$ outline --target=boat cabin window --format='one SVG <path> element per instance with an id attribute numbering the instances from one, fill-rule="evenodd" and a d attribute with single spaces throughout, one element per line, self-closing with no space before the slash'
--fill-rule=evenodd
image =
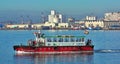
<path id="1" fill-rule="evenodd" d="M 51 42 L 51 39 L 49 38 L 47 38 L 47 42 Z"/>
<path id="2" fill-rule="evenodd" d="M 64 39 L 65 42 L 69 42 L 69 39 L 67 38 Z"/>
<path id="3" fill-rule="evenodd" d="M 63 42 L 63 38 L 59 38 L 59 42 Z"/>
<path id="4" fill-rule="evenodd" d="M 84 42 L 84 38 L 81 38 L 81 41 Z"/>
<path id="5" fill-rule="evenodd" d="M 79 42 L 79 40 L 80 39 L 76 38 L 76 42 Z"/>
<path id="6" fill-rule="evenodd" d="M 55 42 L 57 42 L 57 39 L 55 38 L 52 40 Z"/>
<path id="7" fill-rule="evenodd" d="M 48 43 L 48 47 L 49 46 L 52 44 Z"/>
<path id="8" fill-rule="evenodd" d="M 84 38 L 80 38 L 75 41 L 79 42 L 84 42 Z"/>
<path id="9" fill-rule="evenodd" d="M 64 38 L 60 37 L 56 38 L 54 37 L 52 38 L 50 37 L 45 39 L 47 40 L 45 41 L 50 42 L 84 42 L 85 38 L 84 40 L 84 37 L 79 37 L 81 38 L 77 37 L 79 38 L 75 37 L 62 37 Z M 39 35 L 39 37 L 40 37 L 40 36 Z"/>
<path id="10" fill-rule="evenodd" d="M 83 40 L 80 38 L 79 41 L 80 42 Z"/>
<path id="11" fill-rule="evenodd" d="M 72 43 L 73 42 L 76 40 L 73 38 L 70 39 Z"/>

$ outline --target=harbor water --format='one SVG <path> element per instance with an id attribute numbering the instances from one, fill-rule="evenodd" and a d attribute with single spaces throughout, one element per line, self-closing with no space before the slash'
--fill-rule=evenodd
<path id="1" fill-rule="evenodd" d="M 0 63 L 3 64 L 116 64 L 120 63 L 120 31 L 118 30 L 111 30 L 107 31 L 101 30 L 91 30 L 90 29 L 89 34 L 85 35 L 83 30 L 44 30 L 40 31 L 42 32 L 46 35 L 78 35 L 86 36 L 86 39 L 91 39 L 95 47 L 94 48 L 94 52 L 92 53 L 79 53 L 69 54 L 71 53 L 63 54 L 16 54 L 13 49 L 13 45 L 17 45 L 20 44 L 25 45 L 27 44 L 27 40 L 32 39 L 34 39 L 34 37 L 33 33 L 39 30 L 1 30 L 0 33 Z"/>

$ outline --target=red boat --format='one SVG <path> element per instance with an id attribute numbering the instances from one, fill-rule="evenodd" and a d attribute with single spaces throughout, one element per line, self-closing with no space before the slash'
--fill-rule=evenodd
<path id="1" fill-rule="evenodd" d="M 36 38 L 34 39 L 36 40 L 28 40 L 28 44 L 26 45 L 17 45 L 13 46 L 13 47 L 17 54 L 18 53 L 48 53 L 46 54 L 53 53 L 73 53 L 88 52 L 93 52 L 94 48 L 94 45 L 91 44 L 91 40 L 88 39 L 86 43 L 85 36 L 78 36 L 64 35 L 49 36 L 45 36 L 47 35 L 40 33 L 42 32 L 36 32 L 34 33 Z"/>

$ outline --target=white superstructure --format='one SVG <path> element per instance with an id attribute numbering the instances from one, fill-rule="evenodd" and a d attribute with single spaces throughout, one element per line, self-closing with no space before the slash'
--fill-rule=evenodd
<path id="1" fill-rule="evenodd" d="M 104 20 L 107 21 L 120 21 L 120 12 L 112 12 L 110 13 L 105 13 L 105 17 Z"/>

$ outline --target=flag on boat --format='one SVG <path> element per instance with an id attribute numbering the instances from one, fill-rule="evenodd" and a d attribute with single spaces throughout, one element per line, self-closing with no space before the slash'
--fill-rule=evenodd
<path id="1" fill-rule="evenodd" d="M 90 33 L 88 32 L 90 31 L 86 30 L 85 29 L 84 34 L 88 35 Z"/>

